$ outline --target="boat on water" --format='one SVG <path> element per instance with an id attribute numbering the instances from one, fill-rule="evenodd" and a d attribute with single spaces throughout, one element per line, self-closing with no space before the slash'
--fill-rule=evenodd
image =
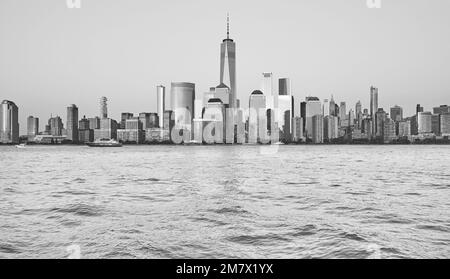
<path id="1" fill-rule="evenodd" d="M 202 145 L 202 142 L 201 141 L 191 140 L 191 141 L 183 143 L 185 145 Z"/>
<path id="2" fill-rule="evenodd" d="M 285 145 L 285 143 L 281 142 L 277 142 L 272 145 Z"/>
<path id="3" fill-rule="evenodd" d="M 18 144 L 20 145 L 16 145 L 15 147 L 21 149 L 26 148 L 26 144 Z"/>
<path id="4" fill-rule="evenodd" d="M 122 144 L 119 142 L 115 140 L 111 139 L 100 139 L 90 143 L 85 143 L 90 147 L 122 147 Z"/>

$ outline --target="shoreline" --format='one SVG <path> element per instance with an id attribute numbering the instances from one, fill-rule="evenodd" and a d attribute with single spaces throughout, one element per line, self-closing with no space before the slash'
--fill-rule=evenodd
<path id="1" fill-rule="evenodd" d="M 445 142 L 424 142 L 402 143 L 317 143 L 294 143 L 272 144 L 259 144 L 261 143 L 253 144 L 249 143 L 239 144 L 208 144 L 204 143 L 200 144 L 196 143 L 184 143 L 180 144 L 170 143 L 144 143 L 140 144 L 132 143 L 121 143 L 125 146 L 281 146 L 334 146 L 341 146 L 345 145 L 348 146 L 390 146 L 429 145 L 450 145 L 450 140 Z M 86 144 L 74 144 L 70 143 L 52 144 L 28 143 L 27 142 L 26 146 L 89 146 Z M 14 147 L 18 144 L 6 144 L 0 143 L 0 146 L 6 146 Z"/>

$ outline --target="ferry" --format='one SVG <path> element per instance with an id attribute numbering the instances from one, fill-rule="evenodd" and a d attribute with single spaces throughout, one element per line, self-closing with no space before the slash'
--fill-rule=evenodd
<path id="1" fill-rule="evenodd" d="M 200 141 L 192 140 L 188 142 L 185 142 L 182 144 L 187 145 L 202 145 L 202 142 Z"/>
<path id="2" fill-rule="evenodd" d="M 111 139 L 100 139 L 90 143 L 85 143 L 90 147 L 122 147 L 122 144 L 115 140 Z"/>

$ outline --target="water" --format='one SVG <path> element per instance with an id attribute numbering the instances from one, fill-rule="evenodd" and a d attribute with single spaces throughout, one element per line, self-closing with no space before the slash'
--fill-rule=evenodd
<path id="1" fill-rule="evenodd" d="M 4 146 L 0 147 L 0 258 L 64 258 L 78 254 L 83 258 L 335 258 L 450 258 L 450 148 L 446 146 L 416 146 L 280 146 L 276 154 L 262 155 L 258 146 L 129 146 L 113 149 L 99 149 L 77 146 L 30 146 L 25 149 Z"/>

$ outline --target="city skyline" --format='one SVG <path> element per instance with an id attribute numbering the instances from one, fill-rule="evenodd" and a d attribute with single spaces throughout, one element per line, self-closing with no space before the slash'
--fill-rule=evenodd
<path id="1" fill-rule="evenodd" d="M 6 67 L 1 67 L 0 98 L 15 101 L 21 107 L 20 122 L 20 130 L 23 135 L 26 131 L 26 120 L 30 114 L 45 120 L 51 114 L 61 116 L 65 124 L 65 108 L 73 103 L 80 107 L 79 115 L 93 116 L 97 114 L 98 108 L 93 100 L 97 100 L 100 96 L 106 96 L 111 100 L 110 115 L 117 120 L 123 111 L 146 112 L 157 112 L 155 88 L 158 83 L 167 86 L 174 81 L 183 81 L 195 83 L 197 92 L 201 93 L 206 92 L 209 87 L 218 83 L 218 76 L 217 69 L 218 65 L 217 56 L 219 52 L 217 41 L 222 40 L 226 34 L 225 20 L 227 10 L 231 13 L 231 35 L 237 42 L 237 73 L 238 99 L 244 100 L 243 104 L 253 90 L 260 89 L 260 74 L 268 70 L 275 73 L 275 79 L 289 77 L 292 83 L 291 91 L 295 99 L 295 116 L 298 116 L 299 102 L 303 101 L 306 96 L 318 96 L 321 100 L 328 99 L 332 94 L 337 102 L 345 101 L 349 107 L 353 108 L 357 101 L 361 101 L 363 107 L 367 108 L 370 100 L 367 96 L 367 87 L 373 84 L 380 88 L 380 105 L 389 113 L 389 108 L 397 104 L 403 107 L 405 116 L 413 115 L 415 104 L 420 103 L 429 111 L 440 104 L 450 103 L 446 94 L 448 79 L 442 79 L 430 86 L 424 84 L 411 87 L 417 81 L 413 79 L 404 80 L 400 79 L 393 82 L 399 87 L 394 91 L 391 83 L 384 81 L 377 81 L 381 78 L 391 79 L 400 72 L 394 70 L 399 62 L 406 62 L 397 59 L 389 63 L 382 59 L 377 67 L 383 68 L 383 74 L 369 75 L 363 76 L 369 66 L 374 67 L 370 63 L 365 66 L 356 67 L 357 71 L 363 73 L 345 80 L 340 78 L 331 83 L 327 82 L 329 78 L 341 72 L 353 71 L 351 64 L 355 62 L 356 57 L 370 59 L 370 55 L 362 55 L 362 50 L 374 50 L 363 48 L 353 56 L 348 56 L 349 65 L 342 63 L 335 63 L 338 58 L 336 51 L 343 48 L 339 45 L 323 53 L 328 59 L 323 58 L 316 61 L 328 66 L 321 68 L 307 67 L 316 64 L 312 64 L 295 59 L 296 63 L 290 63 L 286 60 L 281 58 L 285 56 L 280 47 L 274 48 L 272 37 L 284 35 L 286 30 L 293 31 L 293 27 L 302 27 L 295 24 L 290 27 L 285 20 L 275 17 L 264 20 L 256 20 L 250 23 L 245 21 L 247 16 L 254 17 L 254 13 L 248 13 L 248 6 L 237 6 L 233 1 L 227 9 L 214 9 L 212 16 L 193 21 L 184 22 L 189 30 L 191 39 L 185 40 L 187 44 L 169 45 L 170 55 L 166 52 L 156 63 L 147 63 L 146 69 L 152 65 L 165 69 L 164 73 L 167 77 L 158 79 L 157 75 L 150 75 L 147 70 L 140 71 L 134 70 L 130 72 L 137 74 L 133 79 L 133 83 L 129 81 L 131 73 L 122 77 L 125 82 L 117 87 L 117 79 L 112 76 L 108 78 L 103 76 L 103 82 L 99 85 L 99 68 L 93 67 L 90 78 L 87 72 L 78 72 L 70 76 L 64 75 L 65 84 L 75 84 L 80 77 L 87 78 L 87 83 L 79 83 L 77 88 L 69 87 L 65 90 L 58 90 L 58 94 L 53 93 L 60 85 L 58 79 L 40 79 L 36 87 L 36 71 L 34 67 L 26 67 L 26 74 L 19 74 L 15 71 L 7 71 Z M 436 2 L 429 8 L 424 10 L 423 4 L 418 1 L 409 1 L 407 11 L 399 12 L 400 4 L 385 4 L 382 9 L 368 9 L 364 1 L 350 1 L 351 3 L 330 4 L 329 8 L 321 6 L 319 11 L 312 3 L 293 4 L 295 8 L 301 8 L 297 12 L 315 11 L 318 19 L 322 19 L 323 15 L 331 11 L 338 13 L 339 18 L 343 15 L 338 12 L 357 13 L 359 20 L 364 19 L 364 23 L 370 26 L 381 17 L 390 18 L 395 10 L 400 17 L 405 17 L 405 23 L 413 19 L 412 15 L 420 9 L 428 15 L 433 8 L 437 11 L 443 10 L 448 4 L 444 2 Z M 78 11 L 72 11 L 64 7 L 57 7 L 52 4 L 48 3 L 48 8 L 56 13 L 50 16 L 48 24 L 52 23 L 55 19 L 61 16 L 68 32 L 58 33 L 60 37 L 56 38 L 57 42 L 67 39 L 83 38 L 83 34 L 76 32 L 78 20 L 87 14 L 98 13 L 98 4 L 86 4 Z M 96 61 L 96 55 L 103 58 L 98 48 L 102 45 L 101 39 L 105 39 L 106 34 L 99 34 L 100 40 L 94 40 L 91 33 L 82 24 L 81 28 L 90 39 L 91 48 L 75 48 L 69 47 L 65 53 L 59 53 L 62 49 L 56 44 L 51 44 L 62 60 L 71 65 L 83 68 L 87 65 L 73 64 L 75 56 L 86 62 L 86 58 Z M 56 58 L 42 47 L 42 38 L 36 38 L 36 49 L 21 49 L 29 55 L 21 58 L 16 55 L 25 54 L 19 50 L 12 52 L 12 56 L 4 55 L 13 43 L 27 42 L 30 38 L 19 37 L 6 40 L 7 44 L 0 46 L 6 64 L 14 69 L 19 66 L 12 63 L 12 57 L 21 61 L 22 66 L 36 62 L 40 58 L 31 55 L 37 52 L 48 58 Z M 433 64 L 433 68 L 439 67 L 440 71 L 435 73 L 435 78 L 445 77 L 449 63 L 444 63 L 448 57 L 448 52 L 437 51 L 434 55 L 429 52 L 425 52 L 422 58 Z M 38 14 L 44 12 L 39 4 L 27 3 L 26 7 L 20 4 L 12 5 L 10 1 L 1 2 L 2 11 L 11 10 L 12 14 L 23 11 L 34 11 Z M 293 42 L 300 47 L 296 50 L 303 55 L 309 54 L 316 56 L 318 52 L 311 52 L 309 45 L 324 42 L 325 38 L 316 38 L 316 41 L 307 39 L 301 42 L 305 44 L 302 48 L 297 36 L 284 37 L 287 43 Z M 190 52 L 196 53 L 193 48 L 198 49 L 205 53 L 205 58 L 194 56 L 201 59 L 201 64 L 191 64 L 186 57 L 175 64 L 172 63 L 186 45 Z M 441 24 L 434 26 L 444 20 L 448 20 L 440 17 L 427 18 L 423 22 L 422 30 L 432 27 L 446 26 Z M 259 34 L 265 27 L 273 27 L 267 29 L 265 45 L 248 32 L 252 30 Z M 206 35 L 198 35 L 198 28 L 191 28 L 207 21 L 211 26 Z M 434 39 L 433 50 L 442 48 L 449 43 L 440 36 L 441 44 L 436 44 L 437 33 L 427 34 Z M 127 65 L 141 69 L 145 61 L 134 59 L 126 62 Z M 379 30 L 372 34 L 371 38 L 379 38 L 386 29 L 385 23 L 380 23 Z M 61 70 L 66 73 L 69 67 L 56 60 L 52 60 L 55 64 L 55 70 Z M 309 32 L 305 33 L 310 35 L 314 31 L 324 31 L 323 27 L 330 27 L 329 22 L 319 27 L 313 26 Z M 158 38 L 166 38 L 171 34 L 169 28 L 158 32 Z M 262 3 L 257 8 L 267 12 L 272 4 Z M 351 29 L 343 33 L 348 36 L 345 45 L 352 42 L 350 34 L 356 30 Z M 405 67 L 404 71 L 410 73 L 416 71 L 418 67 Z M 9 39 L 11 30 L 2 29 L 0 34 L 5 35 Z M 45 104 L 45 106 L 29 107 L 37 100 Z M 11 26 L 12 30 L 23 30 L 26 26 L 17 25 Z M 203 75 L 197 74 L 197 65 L 202 69 L 204 64 L 207 71 L 202 70 Z M 253 61 L 254 71 L 249 70 L 248 60 L 257 59 Z M 54 29 L 50 28 L 36 30 L 43 34 Z M 91 89 L 85 89 L 95 83 L 96 89 L 94 95 Z M 116 42 L 123 47 L 127 40 L 125 38 Z M 178 65 L 168 71 L 164 64 Z M 373 48 L 383 42 L 373 39 Z M 311 75 L 318 77 L 318 82 L 311 82 Z M 191 68 L 194 74 L 186 74 L 186 67 Z M 378 60 L 385 56 L 377 54 L 372 60 Z M 295 52 L 289 51 L 293 58 L 298 58 Z M 133 34 L 127 39 L 140 39 Z M 270 61 L 269 67 L 259 62 Z M 275 57 L 279 57 L 280 63 L 274 63 Z M 398 46 L 391 46 L 394 50 L 399 51 Z M 166 97 L 166 104 L 170 104 L 170 98 Z M 210 9 L 210 4 L 200 3 Z M 180 27 L 178 18 L 174 25 Z M 135 12 L 129 6 L 127 12 Z M 418 61 L 417 65 L 429 65 Z M 292 18 L 293 23 L 298 23 L 296 18 Z M 99 26 L 98 31 L 104 30 L 103 26 Z M 352 89 L 345 90 L 343 84 Z M 405 91 L 412 95 L 405 97 Z M 107 11 L 112 13 L 117 12 L 113 9 Z M 201 94 L 197 94 L 197 100 L 201 98 Z M 135 44 L 136 48 L 141 49 L 139 44 Z M 277 84 L 275 80 L 274 87 L 276 92 Z M 428 93 L 428 91 L 441 92 L 441 93 Z M 425 83 L 433 81 L 427 78 Z M 292 64 L 297 66 L 292 71 Z M 406 35 L 405 40 L 412 39 Z M 148 55 L 143 52 L 138 52 L 142 55 Z M 302 75 L 306 68 L 310 69 Z M 111 65 L 108 61 L 104 66 Z M 387 72 L 384 67 L 392 70 Z M 89 51 L 95 49 L 95 54 Z M 48 66 L 46 61 L 42 66 Z M 338 71 L 337 66 L 343 66 Z M 113 84 L 116 88 L 111 91 Z M 151 11 L 143 9 L 153 15 Z M 87 55 L 83 59 L 80 55 Z M 53 71 L 52 67 L 46 71 Z M 116 91 L 120 88 L 122 93 Z M 144 82 L 146 87 L 141 87 Z M 419 94 L 419 91 L 427 93 Z"/>
<path id="2" fill-rule="evenodd" d="M 389 113 L 379 106 L 379 91 L 377 87 L 370 86 L 370 108 L 364 108 L 360 100 L 355 104 L 355 110 L 344 101 L 337 105 L 332 94 L 331 101 L 308 95 L 295 112 L 295 99 L 292 94 L 290 78 L 278 78 L 278 89 L 274 85 L 274 76 L 272 72 L 262 72 L 261 90 L 256 89 L 249 95 L 249 107 L 241 106 L 240 100 L 236 96 L 236 44 L 230 37 L 230 19 L 227 13 L 226 37 L 220 45 L 220 84 L 207 92 L 196 94 L 196 84 L 189 82 L 171 82 L 170 93 L 170 108 L 165 106 L 165 86 L 161 85 L 156 86 L 157 103 L 157 113 L 141 112 L 138 116 L 129 112 L 121 112 L 120 123 L 108 114 L 108 97 L 102 96 L 99 100 L 99 115 L 79 120 L 78 108 L 74 103 L 67 108 L 66 129 L 60 116 L 51 116 L 43 132 L 39 132 L 39 119 L 32 116 L 27 117 L 27 142 L 44 144 L 65 143 L 89 143 L 105 140 L 117 140 L 118 144 L 125 143 L 143 144 L 148 143 L 242 144 L 295 143 L 402 143 L 447 141 L 450 134 L 450 107 L 446 105 L 433 108 L 433 113 L 426 111 L 420 104 L 416 104 L 416 113 L 410 117 L 403 117 L 403 108 L 397 105 L 391 107 Z M 0 143 L 19 143 L 18 107 L 12 101 L 4 100 L 0 109 Z"/>

